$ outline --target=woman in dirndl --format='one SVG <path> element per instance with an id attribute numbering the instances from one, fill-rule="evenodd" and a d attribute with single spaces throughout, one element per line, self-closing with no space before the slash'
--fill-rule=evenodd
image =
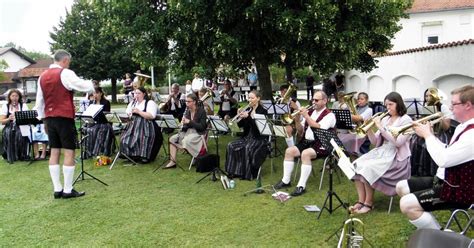
<path id="1" fill-rule="evenodd" d="M 185 149 L 192 157 L 197 157 L 204 145 L 205 140 L 201 136 L 206 134 L 207 126 L 207 116 L 206 111 L 202 105 L 198 104 L 198 97 L 194 94 L 190 94 L 186 96 L 186 109 L 181 121 L 182 127 L 178 133 L 170 137 L 169 143 L 170 145 L 170 162 L 163 168 L 166 169 L 176 168 L 176 159 L 177 149 L 180 148 Z"/>
<path id="2" fill-rule="evenodd" d="M 367 213 L 373 209 L 373 200 L 374 190 L 380 191 L 387 195 L 392 196 L 396 194 L 395 188 L 398 181 L 410 178 L 410 159 L 411 153 L 409 145 L 410 135 L 399 134 L 396 138 L 391 133 L 388 128 L 401 126 L 412 123 L 411 119 L 406 113 L 406 109 L 402 97 L 397 92 L 391 92 L 385 97 L 384 102 L 389 115 L 381 119 L 380 116 L 374 118 L 374 122 L 378 130 L 375 134 L 371 129 L 367 134 L 369 139 L 376 147 L 354 161 L 356 175 L 352 178 L 358 193 L 358 202 L 349 208 L 350 211 L 356 213 Z"/>
<path id="3" fill-rule="evenodd" d="M 93 123 L 84 128 L 85 135 L 87 135 L 85 142 L 85 152 L 84 156 L 87 158 L 99 155 L 111 156 L 111 155 L 115 149 L 115 137 L 113 129 L 112 124 L 108 122 L 105 116 L 104 112 L 110 112 L 111 108 L 110 102 L 105 98 L 105 94 L 101 87 L 95 87 L 93 95 L 94 99 L 92 104 L 96 104 L 103 105 L 102 111 L 97 115 L 95 119 L 95 123 Z"/>
<path id="4" fill-rule="evenodd" d="M 228 174 L 232 177 L 238 177 L 242 179 L 251 180 L 257 177 L 258 171 L 265 160 L 269 152 L 269 142 L 267 136 L 262 136 L 259 131 L 254 118 L 255 114 L 267 114 L 267 112 L 260 103 L 261 96 L 260 92 L 255 91 L 249 92 L 248 99 L 249 103 L 248 108 L 240 111 L 237 125 L 243 128 L 243 134 L 241 138 L 228 144 L 226 152 L 226 157 L 225 168 Z"/>
<path id="5" fill-rule="evenodd" d="M 453 115 L 446 104 L 441 103 L 441 99 L 437 88 L 428 88 L 424 93 L 424 99 L 423 106 L 434 106 L 437 112 L 441 112 L 444 116 L 448 117 L 443 119 L 440 123 L 436 124 L 433 128 L 435 136 L 443 143 L 448 144 L 454 132 L 454 128 L 451 128 L 451 119 L 447 116 Z M 411 159 L 411 176 L 435 176 L 438 168 L 438 166 L 432 159 L 426 148 L 425 139 L 416 135 L 412 139 L 411 149 L 413 152 Z"/>
<path id="6" fill-rule="evenodd" d="M 17 89 L 11 89 L 7 96 L 7 103 L 2 106 L 0 114 L 0 121 L 4 126 L 2 134 L 3 151 L 2 154 L 3 158 L 7 160 L 10 164 L 18 160 L 24 160 L 28 159 L 28 137 L 22 136 L 20 129 L 15 120 L 15 112 L 20 111 L 28 110 L 28 106 L 22 101 L 22 96 L 21 92 Z"/>
<path id="7" fill-rule="evenodd" d="M 156 103 L 148 98 L 146 89 L 144 87 L 140 87 L 134 90 L 134 100 L 128 104 L 126 111 L 131 120 L 127 124 L 127 126 L 122 134 L 120 144 L 120 152 L 125 155 L 140 163 L 147 163 L 153 161 L 156 157 L 163 142 L 163 138 L 161 130 L 156 123 L 155 120 L 158 108 Z"/>

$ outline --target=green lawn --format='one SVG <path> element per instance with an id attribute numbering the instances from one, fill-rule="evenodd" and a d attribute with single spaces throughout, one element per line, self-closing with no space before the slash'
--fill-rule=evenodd
<path id="1" fill-rule="evenodd" d="M 337 209 L 331 216 L 326 210 L 318 221 L 316 215 L 305 211 L 302 205 L 315 204 L 321 208 L 328 188 L 327 176 L 322 190 L 318 191 L 321 162 L 315 163 L 315 176 L 310 178 L 307 193 L 282 204 L 273 199 L 268 193 L 243 196 L 243 192 L 255 188 L 255 181 L 236 180 L 236 189 L 224 191 L 220 183 L 206 179 L 199 184 L 194 183 L 204 175 L 186 169 L 190 159 L 189 155 L 179 154 L 179 161 L 186 170 L 160 170 L 156 173 L 151 172 L 164 159 L 161 151 L 159 161 L 148 165 L 126 166 L 122 159 L 111 171 L 106 167 L 94 167 L 91 160 L 85 161 L 85 167 L 88 172 L 109 184 L 105 186 L 94 180 L 78 181 L 76 189 L 86 191 L 86 197 L 66 200 L 54 200 L 46 161 L 35 162 L 31 165 L 21 161 L 9 166 L 3 159 L 0 163 L 0 246 L 69 246 L 73 247 L 126 246 L 287 246 L 335 247 L 338 239 L 324 240 L 336 230 L 347 217 L 345 210 Z M 391 214 L 387 214 L 389 197 L 376 193 L 375 208 L 370 214 L 359 216 L 365 224 L 365 236 L 377 247 L 403 247 L 414 229 L 399 211 L 397 197 Z M 357 199 L 352 183 L 342 177 L 340 184 L 335 176 L 335 191 L 344 201 L 353 202 Z M 272 173 L 269 158 L 264 165 L 263 184 L 276 183 L 281 176 L 281 157 L 274 159 L 276 172 Z M 220 144 L 225 144 L 234 139 L 228 135 L 220 139 Z M 448 212 L 440 212 L 441 219 L 447 221 Z M 215 151 L 214 141 L 210 140 L 210 151 Z M 220 154 L 224 154 L 226 145 L 221 145 Z M 283 141 L 279 141 L 279 147 L 283 150 Z M 77 166 L 76 174 L 80 173 Z"/>

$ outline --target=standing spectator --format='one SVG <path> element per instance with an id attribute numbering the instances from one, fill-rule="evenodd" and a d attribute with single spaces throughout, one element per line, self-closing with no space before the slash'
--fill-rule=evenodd
<path id="1" fill-rule="evenodd" d="M 241 73 L 238 80 L 238 84 L 237 86 L 239 87 L 248 86 L 248 83 L 246 79 L 245 80 L 245 76 L 242 72 L 242 75 Z"/>
<path id="2" fill-rule="evenodd" d="M 194 79 L 192 81 L 191 88 L 193 93 L 197 95 L 198 95 L 198 91 L 202 88 L 205 87 L 204 82 L 204 80 L 199 77 L 201 76 L 197 73 L 194 74 Z"/>
<path id="3" fill-rule="evenodd" d="M 126 73 L 125 75 L 125 79 L 123 83 L 124 90 L 124 94 L 127 95 L 133 90 L 132 85 L 133 79 L 132 81 L 131 75 L 130 73 Z"/>
<path id="4" fill-rule="evenodd" d="M 192 84 L 191 80 L 187 80 L 185 84 L 185 94 L 187 95 L 192 93 Z"/>
<path id="5" fill-rule="evenodd" d="M 73 181 L 75 166 L 74 158 L 76 146 L 77 136 L 75 124 L 74 120 L 75 116 L 75 111 L 73 103 L 73 91 L 91 92 L 94 88 L 92 83 L 79 78 L 72 70 L 68 69 L 71 61 L 71 54 L 64 50 L 58 50 L 54 55 L 54 64 L 50 65 L 49 69 L 41 74 L 38 83 L 36 101 L 36 107 L 38 111 L 38 118 L 44 119 L 45 124 L 50 143 L 51 151 L 49 163 L 49 169 L 54 189 L 53 195 L 55 199 L 60 198 L 70 198 L 83 196 L 86 192 L 77 192 L 73 187 Z M 61 150 L 63 150 L 64 158 L 63 162 L 64 188 L 61 184 L 60 177 L 60 167 L 59 162 Z"/>
<path id="6" fill-rule="evenodd" d="M 310 99 L 313 95 L 314 90 L 313 88 L 315 79 L 314 78 L 310 72 L 306 78 L 307 95 L 307 99 L 310 100 Z"/>
<path id="7" fill-rule="evenodd" d="M 249 73 L 247 78 L 249 83 L 250 89 L 250 91 L 257 90 L 257 83 L 258 77 L 256 73 L 255 74 L 255 69 L 252 69 L 250 73 Z"/>

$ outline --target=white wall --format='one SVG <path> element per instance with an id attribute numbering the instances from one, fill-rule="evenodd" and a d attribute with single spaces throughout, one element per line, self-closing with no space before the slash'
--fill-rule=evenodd
<path id="1" fill-rule="evenodd" d="M 399 22 L 404 28 L 398 32 L 392 42 L 393 46 L 392 51 L 397 51 L 430 45 L 427 42 L 426 36 L 431 33 L 439 33 L 439 37 L 438 44 L 469 39 L 474 38 L 474 8 L 461 10 L 444 11 L 421 13 L 412 13 L 408 19 L 403 19 Z"/>
<path id="2" fill-rule="evenodd" d="M 8 66 L 5 70 L 4 72 L 17 72 L 21 69 L 22 69 L 31 64 L 31 63 L 19 56 L 15 53 L 11 51 L 9 51 L 1 55 L 0 56 L 0 60 L 4 60 L 7 62 Z"/>
<path id="3" fill-rule="evenodd" d="M 412 53 L 375 58 L 380 62 L 376 63 L 378 67 L 369 73 L 363 73 L 353 70 L 345 72 L 346 84 L 346 92 L 357 91 L 363 91 L 368 92 L 370 101 L 382 101 L 387 93 L 391 91 L 396 91 L 400 93 L 403 98 L 417 97 L 422 98 L 424 90 L 429 87 L 438 87 L 444 92 L 446 96 L 442 101 L 448 103 L 450 100 L 450 91 L 462 85 L 469 84 L 474 85 L 474 44 L 429 50 Z"/>

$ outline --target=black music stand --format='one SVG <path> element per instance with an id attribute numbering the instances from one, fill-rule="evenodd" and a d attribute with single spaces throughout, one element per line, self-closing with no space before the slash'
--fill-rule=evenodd
<path id="1" fill-rule="evenodd" d="M 34 154 L 33 147 L 33 142 L 34 144 L 33 138 L 32 129 L 31 125 L 35 125 L 43 123 L 42 121 L 37 118 L 38 114 L 36 110 L 28 110 L 24 111 L 19 111 L 15 112 L 15 121 L 18 126 L 24 125 L 28 125 L 29 127 L 30 143 L 30 155 L 29 153 L 30 160 L 29 165 L 33 163 L 35 161 L 34 159 L 33 152 Z"/>
<path id="2" fill-rule="evenodd" d="M 416 98 L 406 98 L 408 99 L 403 99 L 404 102 L 407 110 L 407 114 L 413 118 L 417 118 L 421 117 L 422 110 L 423 106 L 423 101 L 420 100 Z"/>
<path id="3" fill-rule="evenodd" d="M 80 137 L 79 144 L 80 152 L 81 170 L 79 174 L 75 180 L 74 181 L 73 186 L 77 181 L 81 180 L 85 180 L 85 175 L 87 175 L 93 179 L 101 183 L 106 186 L 108 186 L 109 185 L 95 177 L 89 173 L 85 171 L 84 166 L 84 140 L 89 136 L 87 135 L 83 137 L 82 127 L 83 123 L 83 121 L 87 120 L 89 122 L 95 118 L 101 111 L 102 113 L 103 105 L 89 105 L 88 109 L 87 109 L 80 115 L 75 114 L 77 118 L 78 117 L 80 121 Z"/>
<path id="4" fill-rule="evenodd" d="M 335 115 L 336 119 L 336 128 L 338 129 L 342 129 L 349 130 L 353 129 L 355 125 L 353 123 L 351 114 L 349 110 L 342 109 L 331 109 L 331 113 L 332 111 Z"/>
<path id="5" fill-rule="evenodd" d="M 317 218 L 318 220 L 325 209 L 331 214 L 340 207 L 347 208 L 347 204 L 342 202 L 337 193 L 333 191 L 333 172 L 334 168 L 337 164 L 337 155 L 331 152 L 328 162 L 329 170 L 329 189 L 323 205 Z M 335 132 L 323 129 L 315 128 L 311 128 L 314 134 L 315 139 L 319 140 L 322 147 L 328 151 L 332 151 L 334 150 L 330 142 L 332 138 L 340 147 L 344 147 L 342 143 L 337 136 Z M 339 202 L 341 204 L 334 208 L 333 207 L 333 195 Z M 325 206 L 327 205 L 329 199 L 329 207 Z"/>
<path id="6" fill-rule="evenodd" d="M 157 115 L 157 119 L 156 122 L 159 127 L 163 129 L 162 130 L 166 129 L 170 130 L 170 129 L 174 130 L 180 128 L 178 123 L 173 115 L 167 114 L 160 114 L 162 115 Z M 169 156 L 169 152 L 167 151 L 166 146 L 165 144 L 162 144 L 165 154 L 165 160 L 158 167 L 153 170 L 153 174 L 155 172 L 164 166 L 168 160 Z M 163 140 L 168 140 L 168 148 L 170 144 L 169 139 L 170 134 L 165 132 L 168 136 L 168 138 Z M 180 167 L 183 171 L 184 169 Z M 163 142 L 166 143 L 166 141 Z"/>
<path id="7" fill-rule="evenodd" d="M 211 171 L 203 177 L 196 182 L 196 184 L 200 182 L 210 175 L 212 175 L 211 179 L 213 180 L 211 181 L 217 181 L 216 174 L 228 176 L 220 167 L 220 163 L 219 144 L 218 142 L 219 138 L 219 133 L 228 133 L 230 130 L 228 126 L 224 120 L 223 120 L 218 116 L 208 116 L 209 123 L 211 124 L 211 130 L 213 133 L 214 139 L 216 143 L 216 153 L 218 158 L 218 162 L 217 167 L 216 167 Z"/>

